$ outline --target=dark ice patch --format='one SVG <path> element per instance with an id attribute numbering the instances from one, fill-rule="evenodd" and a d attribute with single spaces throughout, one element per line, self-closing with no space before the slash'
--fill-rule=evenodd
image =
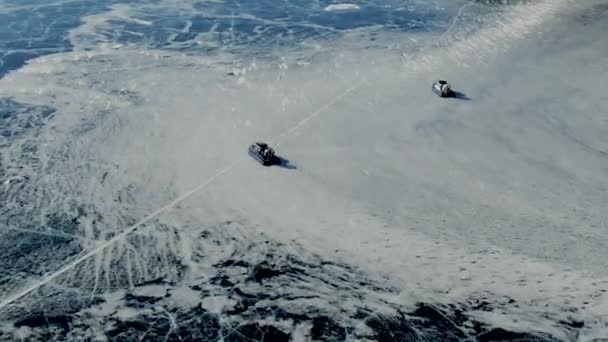
<path id="1" fill-rule="evenodd" d="M 454 315 L 449 318 L 447 317 L 446 313 L 431 305 L 421 304 L 416 310 L 408 315 L 413 318 L 417 318 L 413 325 L 416 326 L 423 331 L 425 336 L 437 336 L 442 338 L 457 339 L 461 339 L 466 337 L 466 333 L 462 331 L 460 327 L 453 321 Z"/>
<path id="2" fill-rule="evenodd" d="M 218 264 L 217 266 L 222 267 L 248 267 L 250 266 L 249 263 L 243 260 L 239 260 L 229 259 L 225 261 Z"/>
<path id="3" fill-rule="evenodd" d="M 203 302 L 194 307 L 180 307 L 173 299 L 173 291 L 182 285 L 167 282 L 161 278 L 136 284 L 135 288 L 152 284 L 166 287 L 166 294 L 162 296 L 136 295 L 137 291 L 128 292 L 119 303 L 119 307 L 98 323 L 109 328 L 105 333 L 110 341 L 136 341 L 143 337 L 147 340 L 188 341 L 290 341 L 296 326 L 311 328 L 306 332 L 312 341 L 343 341 L 348 339 L 390 342 L 397 341 L 557 341 L 555 337 L 535 331 L 511 331 L 477 321 L 467 313 L 474 311 L 501 311 L 519 305 L 513 299 L 496 296 L 489 292 L 478 293 L 468 301 L 446 305 L 420 303 L 412 310 L 384 300 L 377 302 L 374 297 L 392 296 L 396 289 L 368 278 L 355 268 L 338 263 L 324 261 L 310 257 L 306 259 L 291 255 L 281 254 L 281 245 L 270 242 L 238 249 L 229 258 L 214 265 L 216 274 L 207 280 L 189 286 Z M 87 320 L 80 320 L 87 312 L 72 315 L 70 338 L 88 335 Z M 206 311 L 204 304 L 206 297 L 224 297 L 229 304 L 218 313 Z M 576 337 L 584 322 L 557 322 L 566 333 Z M 50 327 L 33 322 L 36 336 L 49 335 Z M 135 309 L 135 315 L 126 319 L 119 313 L 125 308 Z M 385 305 L 386 312 L 378 314 L 377 305 Z M 209 237 L 214 238 L 213 233 L 209 231 Z M 91 303 L 91 308 L 99 303 Z M 57 335 L 66 337 L 67 333 Z M 376 303 L 370 306 L 370 300 Z"/>
<path id="4" fill-rule="evenodd" d="M 140 295 L 140 296 L 129 293 L 125 295 L 124 299 L 127 306 L 139 308 L 140 307 L 144 307 L 148 305 L 152 305 L 162 300 L 162 297 L 146 296 Z"/>
<path id="5" fill-rule="evenodd" d="M 28 60 L 35 58 L 40 56 L 40 53 L 23 51 L 10 51 L 12 52 L 7 52 L 2 56 L 0 58 L 0 79 L 10 71 L 18 69 L 25 65 Z"/>
<path id="6" fill-rule="evenodd" d="M 115 328 L 110 330 L 106 332 L 106 335 L 111 338 L 120 338 L 124 340 L 134 340 L 138 336 L 140 336 L 150 328 L 148 322 L 142 319 L 135 321 L 124 321 L 117 323 Z"/>
<path id="7" fill-rule="evenodd" d="M 548 335 L 540 334 L 534 334 L 519 332 L 508 331 L 504 329 L 500 328 L 496 328 L 481 334 L 476 337 L 479 342 L 493 342 L 502 341 L 535 342 L 549 342 L 558 341 L 558 340 Z"/>
<path id="8" fill-rule="evenodd" d="M 312 315 L 303 313 L 293 312 L 276 305 L 272 305 L 266 307 L 258 308 L 256 311 L 260 313 L 261 316 L 272 317 L 282 321 L 292 321 L 296 324 L 310 321 Z"/>
<path id="9" fill-rule="evenodd" d="M 92 14 L 99 13 L 108 9 L 108 4 L 104 2 L 92 2 L 84 0 L 66 2 L 48 3 L 40 7 L 40 3 L 31 1 L 36 6 L 32 9 L 25 5 L 25 1 L 14 2 L 19 7 L 15 10 L 3 11 L 0 15 L 0 79 L 8 73 L 21 67 L 30 59 L 54 53 L 69 51 L 73 48 L 66 37 L 69 30 L 81 25 L 81 17 Z"/>
<path id="10" fill-rule="evenodd" d="M 516 5 L 525 4 L 530 2 L 530 0 L 475 0 L 475 2 L 481 4 L 485 5 L 500 6 L 511 6 Z"/>
<path id="11" fill-rule="evenodd" d="M 8 98 L 0 98 L 0 135 L 10 140 L 21 136 L 25 133 L 41 127 L 49 121 L 55 113 L 55 109 L 48 106 L 30 105 L 18 102 Z"/>
<path id="12" fill-rule="evenodd" d="M 252 341 L 269 342 L 286 342 L 290 341 L 290 336 L 284 332 L 273 326 L 269 325 L 261 325 L 257 323 L 253 323 L 242 325 L 230 329 L 233 330 L 225 337 L 225 341 L 234 342 L 248 342 Z"/>
<path id="13" fill-rule="evenodd" d="M 156 285 L 160 285 L 164 284 L 167 285 L 171 285 L 162 278 L 161 277 L 153 279 L 144 281 L 138 284 L 137 285 L 137 286 Z"/>
<path id="14" fill-rule="evenodd" d="M 413 324 L 402 313 L 400 318 L 384 316 L 372 316 L 366 321 L 366 325 L 374 331 L 374 336 L 377 341 L 393 342 L 408 341 L 419 341 L 419 336 L 413 328 Z"/>
<path id="15" fill-rule="evenodd" d="M 243 316 L 248 315 L 249 310 L 252 309 L 254 310 L 254 315 L 257 315 L 260 308 L 256 307 L 256 305 L 260 300 L 264 300 L 269 298 L 271 294 L 263 293 L 251 293 L 245 292 L 236 286 L 235 288 L 231 289 L 232 298 L 238 301 L 236 305 L 235 305 L 233 309 L 227 311 L 228 314 L 234 315 L 238 314 Z"/>
<path id="16" fill-rule="evenodd" d="M 115 318 L 111 319 L 113 328 L 105 332 L 106 336 L 112 341 L 135 341 L 148 340 L 181 341 L 219 341 L 220 333 L 223 329 L 218 320 L 217 316 L 209 313 L 199 306 L 189 311 L 185 312 L 173 310 L 169 311 L 165 310 L 158 311 L 151 314 L 142 314 L 136 319 L 123 321 Z"/>
<path id="17" fill-rule="evenodd" d="M 398 311 L 398 315 L 392 316 L 387 315 L 371 316 L 366 321 L 366 325 L 374 331 L 374 336 L 377 341 L 449 341 L 474 340 L 487 342 L 492 341 L 519 341 L 554 342 L 560 340 L 550 335 L 540 332 L 516 332 L 488 326 L 472 319 L 462 311 L 463 307 L 459 305 L 452 305 L 448 308 L 442 309 L 429 304 L 419 303 L 417 309 L 411 312 Z"/>
<path id="18" fill-rule="evenodd" d="M 157 48 L 197 53 L 206 53 L 227 51 L 238 54 L 254 55 L 258 58 L 266 58 L 276 47 L 298 47 L 298 44 L 307 39 L 324 40 L 334 39 L 345 31 L 367 27 L 381 28 L 385 30 L 414 31 L 423 31 L 427 32 L 444 30 L 451 18 L 446 12 L 423 3 L 412 5 L 406 9 L 401 1 L 360 2 L 361 11 L 341 12 L 324 11 L 324 8 L 332 2 L 304 2 L 292 0 L 282 2 L 280 6 L 270 0 L 251 1 L 227 0 L 220 2 L 197 2 L 193 4 L 194 13 L 159 11 L 154 7 L 142 9 L 136 17 L 148 21 L 153 25 L 143 25 L 119 19 L 111 19 L 109 27 L 97 32 L 106 41 L 124 44 L 134 44 Z M 204 45 L 195 38 L 204 33 Z"/>
<path id="19" fill-rule="evenodd" d="M 2 292 L 3 286 L 20 282 L 32 276 L 43 276 L 48 270 L 49 261 L 55 260 L 60 261 L 66 260 L 80 252 L 81 248 L 80 244 L 74 239 L 64 236 L 40 235 L 17 231 L 13 233 L 9 232 L 4 235 L 0 245 L 0 292 Z"/>
<path id="20" fill-rule="evenodd" d="M 275 266 L 277 265 L 271 265 L 265 261 L 258 264 L 253 267 L 249 276 L 249 279 L 259 283 L 262 283 L 265 279 L 269 279 L 280 275 L 289 272 L 288 270 L 282 270 Z"/>
<path id="21" fill-rule="evenodd" d="M 234 286 L 236 284 L 229 280 L 230 278 L 226 275 L 219 275 L 211 278 L 210 281 L 211 284 L 218 285 L 225 288 L 230 288 Z"/>
<path id="22" fill-rule="evenodd" d="M 71 317 L 63 315 L 55 316 L 38 315 L 34 315 L 18 321 L 14 323 L 15 327 L 27 326 L 30 327 L 47 327 L 53 325 L 60 327 L 64 332 L 70 332 Z"/>
<path id="23" fill-rule="evenodd" d="M 76 235 L 79 231 L 79 224 L 78 220 L 81 215 L 70 215 L 67 213 L 59 213 L 51 213 L 46 215 L 45 226 L 49 228 L 54 230 Z"/>
<path id="24" fill-rule="evenodd" d="M 354 329 L 351 327 L 344 327 L 338 324 L 332 319 L 326 316 L 319 316 L 312 319 L 312 327 L 310 332 L 313 340 L 324 341 L 341 341 L 345 340 L 347 333 L 349 334 Z"/>

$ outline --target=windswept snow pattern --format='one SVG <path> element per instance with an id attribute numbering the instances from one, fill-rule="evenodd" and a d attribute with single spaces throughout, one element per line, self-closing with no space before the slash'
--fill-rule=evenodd
<path id="1" fill-rule="evenodd" d="M 220 0 L 180 1 L 0 1 L 0 341 L 600 341 L 608 341 L 608 146 L 607 95 L 598 81 L 608 77 L 608 4 L 605 0 L 501 1 L 479 0 L 265 1 Z M 247 156 L 247 146 L 257 140 L 269 141 L 282 160 L 282 165 L 263 167 Z M 456 98 L 442 99 L 430 92 L 433 80 L 448 79 L 457 92 Z"/>

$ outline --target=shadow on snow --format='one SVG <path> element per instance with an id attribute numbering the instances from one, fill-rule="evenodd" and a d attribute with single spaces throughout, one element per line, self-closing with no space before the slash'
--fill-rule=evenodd
<path id="1" fill-rule="evenodd" d="M 298 168 L 294 165 L 287 159 L 279 156 L 275 156 L 275 160 L 273 164 L 273 166 L 275 166 L 287 169 L 294 169 Z"/>
<path id="2" fill-rule="evenodd" d="M 469 97 L 464 93 L 457 91 L 453 91 L 453 93 L 452 97 L 456 99 L 465 100 L 471 100 L 471 98 Z"/>

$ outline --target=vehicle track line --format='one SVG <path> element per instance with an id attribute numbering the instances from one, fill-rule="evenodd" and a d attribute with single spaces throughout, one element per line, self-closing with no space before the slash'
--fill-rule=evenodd
<path id="1" fill-rule="evenodd" d="M 127 228 L 119 234 L 101 244 L 55 271 L 42 277 L 34 283 L 26 287 L 20 291 L 6 298 L 0 302 L 0 309 L 2 309 L 32 292 L 51 282 L 63 274 L 73 269 L 81 263 L 96 255 L 115 243 L 121 240 L 134 231 L 140 226 L 149 221 L 205 188 L 222 176 L 226 174 L 247 158 L 242 157 L 220 171 L 204 182 L 187 192 L 183 194 L 164 206 L 154 211 L 139 221 Z M 351 93 L 364 85 L 368 81 L 362 80 L 353 86 L 347 89 L 341 94 L 336 96 L 330 101 L 282 133 L 269 141 L 273 142 L 277 142 L 281 139 L 291 134 L 311 120 L 318 116 Z"/>

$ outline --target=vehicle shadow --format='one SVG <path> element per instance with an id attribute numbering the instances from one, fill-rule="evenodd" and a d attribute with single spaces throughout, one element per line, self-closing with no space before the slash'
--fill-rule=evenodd
<path id="1" fill-rule="evenodd" d="M 274 165 L 275 166 L 287 169 L 297 169 L 297 167 L 291 163 L 288 159 L 279 156 L 275 156 L 275 160 Z"/>
<path id="2" fill-rule="evenodd" d="M 469 97 L 464 93 L 457 91 L 453 91 L 453 93 L 452 97 L 456 99 L 465 100 L 471 100 L 471 98 Z"/>

